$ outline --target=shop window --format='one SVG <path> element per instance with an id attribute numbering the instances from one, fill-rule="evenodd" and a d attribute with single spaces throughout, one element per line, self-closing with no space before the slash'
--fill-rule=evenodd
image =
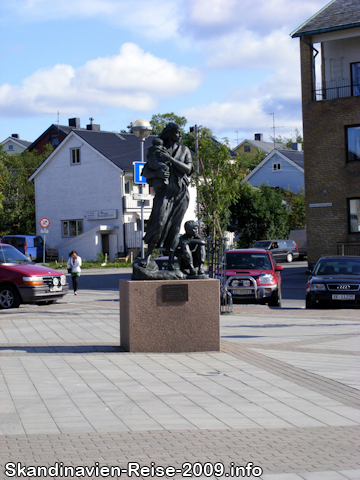
<path id="1" fill-rule="evenodd" d="M 83 233 L 83 227 L 82 220 L 64 220 L 66 221 L 62 221 L 62 235 L 63 237 L 67 237 L 79 235 Z"/>

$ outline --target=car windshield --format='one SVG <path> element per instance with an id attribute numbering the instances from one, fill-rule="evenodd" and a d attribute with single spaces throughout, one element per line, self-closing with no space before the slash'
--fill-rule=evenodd
<path id="1" fill-rule="evenodd" d="M 236 268 L 241 269 L 265 269 L 269 270 L 272 268 L 269 256 L 265 253 L 247 252 L 227 252 L 226 256 L 227 264 L 227 268 L 230 269 Z"/>
<path id="2" fill-rule="evenodd" d="M 29 259 L 18 250 L 15 248 L 9 245 L 0 245 L 0 264 L 6 263 L 27 264 L 32 263 Z"/>
<path id="3" fill-rule="evenodd" d="M 321 259 L 315 268 L 314 274 L 317 275 L 360 275 L 360 259 L 352 258 L 342 258 L 336 259 Z"/>

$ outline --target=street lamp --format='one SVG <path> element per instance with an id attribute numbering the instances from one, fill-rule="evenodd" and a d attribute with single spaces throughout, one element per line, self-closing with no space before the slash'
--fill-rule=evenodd
<path id="1" fill-rule="evenodd" d="M 139 119 L 133 123 L 132 127 L 132 131 L 134 135 L 138 137 L 141 143 L 140 156 L 140 161 L 144 163 L 144 146 L 146 138 L 150 135 L 152 128 L 151 124 L 147 120 L 143 119 Z M 144 243 L 143 239 L 144 235 L 144 204 L 145 200 L 141 198 L 141 237 L 142 235 L 141 242 L 141 258 L 144 258 L 145 255 L 144 250 Z M 143 185 L 139 185 L 139 192 L 141 196 L 143 193 Z"/>

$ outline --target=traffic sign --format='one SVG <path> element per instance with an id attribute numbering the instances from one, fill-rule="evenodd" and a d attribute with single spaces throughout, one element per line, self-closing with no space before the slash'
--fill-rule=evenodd
<path id="1" fill-rule="evenodd" d="M 40 226 L 45 229 L 50 226 L 50 220 L 47 218 L 42 218 L 39 223 L 40 223 Z"/>
<path id="2" fill-rule="evenodd" d="M 148 194 L 133 194 L 133 200 L 149 200 L 153 199 L 153 196 Z"/>
<path id="3" fill-rule="evenodd" d="M 47 234 L 49 233 L 49 230 L 45 229 L 41 229 L 40 232 L 40 233 Z"/>
<path id="4" fill-rule="evenodd" d="M 134 170 L 134 183 L 137 184 L 146 184 L 146 177 L 143 177 L 142 175 L 142 171 L 145 164 L 145 162 L 133 162 Z"/>

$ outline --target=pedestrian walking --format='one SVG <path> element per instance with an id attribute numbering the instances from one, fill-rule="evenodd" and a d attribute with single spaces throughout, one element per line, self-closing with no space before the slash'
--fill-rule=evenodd
<path id="1" fill-rule="evenodd" d="M 76 295 L 77 295 L 78 283 L 78 278 L 80 277 L 82 260 L 81 258 L 75 250 L 74 250 L 70 252 L 67 264 L 68 273 L 72 274 L 71 275 L 74 293 Z"/>

